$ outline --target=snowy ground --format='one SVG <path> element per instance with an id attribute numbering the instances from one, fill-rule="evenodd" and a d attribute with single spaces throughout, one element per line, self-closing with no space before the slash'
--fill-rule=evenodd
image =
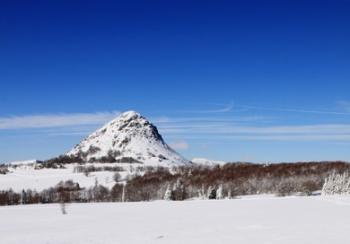
<path id="1" fill-rule="evenodd" d="M 296 244 L 349 243 L 350 217 L 350 197 L 309 197 L 275 198 L 263 197 L 217 201 L 204 201 L 168 202 L 164 201 L 144 203 L 116 203 L 72 204 L 67 206 L 68 215 L 62 215 L 58 205 L 40 205 L 0 207 L 0 243 L 9 244 L 19 243 L 34 244 L 47 244 L 51 243 L 60 244 L 74 244 L 105 243 L 109 244 L 128 243 L 235 243 L 283 244 L 290 243 Z"/>

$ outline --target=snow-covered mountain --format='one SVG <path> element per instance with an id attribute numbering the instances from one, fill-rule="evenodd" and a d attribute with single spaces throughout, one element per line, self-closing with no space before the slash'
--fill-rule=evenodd
<path id="1" fill-rule="evenodd" d="M 158 132 L 157 128 L 146 119 L 138 113 L 133 111 L 122 113 L 121 115 L 93 133 L 72 149 L 67 155 L 72 156 L 77 156 L 82 157 L 86 160 L 92 162 L 95 160 L 106 159 L 121 163 L 141 163 L 152 166 L 156 165 L 171 166 L 191 164 L 191 163 L 168 146 L 164 141 L 162 137 Z"/>

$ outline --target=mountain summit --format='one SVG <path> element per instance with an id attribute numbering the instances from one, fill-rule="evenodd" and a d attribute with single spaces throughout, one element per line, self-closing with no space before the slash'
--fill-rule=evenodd
<path id="1" fill-rule="evenodd" d="M 145 165 L 161 165 L 165 166 L 189 164 L 189 161 L 185 159 L 168 146 L 164 141 L 162 137 L 159 133 L 156 127 L 145 118 L 138 113 L 133 111 L 130 111 L 123 113 L 115 119 L 111 121 L 104 126 L 93 133 L 72 149 L 67 155 L 81 157 L 85 160 L 92 162 L 97 161 L 127 163 L 142 163 Z"/>

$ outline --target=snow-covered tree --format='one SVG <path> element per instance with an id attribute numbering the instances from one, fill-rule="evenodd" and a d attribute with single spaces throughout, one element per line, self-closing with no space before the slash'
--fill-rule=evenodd
<path id="1" fill-rule="evenodd" d="M 233 197 L 233 195 L 231 189 L 229 189 L 227 193 L 227 197 L 228 199 L 232 199 Z"/>
<path id="2" fill-rule="evenodd" d="M 207 199 L 207 196 L 204 185 L 202 185 L 202 186 L 198 191 L 198 195 L 200 199 Z"/>
<path id="3" fill-rule="evenodd" d="M 223 185 L 221 184 L 220 184 L 216 191 L 216 199 L 224 199 L 223 189 Z"/>
<path id="4" fill-rule="evenodd" d="M 171 193 L 171 199 L 177 201 L 182 201 L 186 199 L 188 194 L 187 193 L 186 188 L 183 181 L 181 179 L 177 179 L 177 182 L 174 184 L 173 189 Z"/>
<path id="5" fill-rule="evenodd" d="M 322 189 L 322 195 L 329 195 L 346 194 L 350 194 L 350 178 L 349 173 L 339 174 L 333 173 L 327 178 L 326 179 Z"/>
<path id="6" fill-rule="evenodd" d="M 173 199 L 171 199 L 172 197 L 172 192 L 171 187 L 172 186 L 168 185 L 164 195 L 164 200 L 168 200 L 168 201 Z"/>

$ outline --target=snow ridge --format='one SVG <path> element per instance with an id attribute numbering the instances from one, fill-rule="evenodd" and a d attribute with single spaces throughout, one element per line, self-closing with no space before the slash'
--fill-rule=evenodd
<path id="1" fill-rule="evenodd" d="M 190 161 L 194 164 L 198 165 L 213 166 L 220 165 L 224 165 L 228 162 L 222 161 L 212 160 L 204 158 L 194 158 Z"/>

